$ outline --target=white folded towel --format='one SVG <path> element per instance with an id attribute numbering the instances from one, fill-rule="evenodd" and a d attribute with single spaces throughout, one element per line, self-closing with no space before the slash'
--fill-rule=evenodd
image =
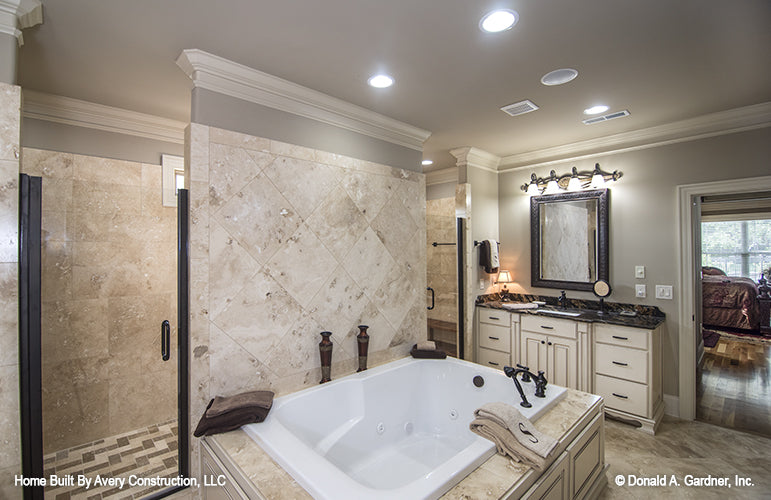
<path id="1" fill-rule="evenodd" d="M 499 268 L 499 253 L 498 244 L 496 240 L 492 239 L 488 239 L 489 244 L 490 248 L 490 262 L 492 268 Z"/>

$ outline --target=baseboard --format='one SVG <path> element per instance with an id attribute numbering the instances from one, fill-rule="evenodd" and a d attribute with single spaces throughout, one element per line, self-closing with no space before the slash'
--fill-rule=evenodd
<path id="1" fill-rule="evenodd" d="M 664 414 L 679 418 L 679 397 L 672 395 L 664 394 L 663 397 L 665 408 Z"/>

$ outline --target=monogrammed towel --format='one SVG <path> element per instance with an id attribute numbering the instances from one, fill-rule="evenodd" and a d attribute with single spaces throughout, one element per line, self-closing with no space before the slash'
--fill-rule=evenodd
<path id="1" fill-rule="evenodd" d="M 470 430 L 494 442 L 499 454 L 506 455 L 535 469 L 541 471 L 545 469 L 550 465 L 554 458 L 552 454 L 557 444 L 555 439 L 537 430 L 529 420 L 525 417 L 514 407 L 504 403 L 497 402 L 485 404 L 474 412 L 475 418 L 470 425 Z"/>

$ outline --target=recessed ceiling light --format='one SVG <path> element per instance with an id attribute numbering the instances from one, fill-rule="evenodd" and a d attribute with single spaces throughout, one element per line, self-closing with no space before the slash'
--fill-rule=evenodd
<path id="1" fill-rule="evenodd" d="M 570 82 L 578 76 L 578 71 L 570 68 L 564 68 L 552 71 L 544 75 L 541 79 L 541 83 L 547 86 L 551 86 L 564 84 Z"/>
<path id="2" fill-rule="evenodd" d="M 491 33 L 501 32 L 511 28 L 518 22 L 518 13 L 515 11 L 507 9 L 499 9 L 491 12 L 485 15 L 480 21 L 479 25 L 481 30 Z"/>
<path id="3" fill-rule="evenodd" d="M 394 84 L 394 79 L 387 75 L 383 74 L 379 74 L 373 76 L 368 79 L 368 84 L 373 87 L 378 88 L 385 88 L 389 87 Z"/>
<path id="4" fill-rule="evenodd" d="M 427 160 L 422 160 L 422 165 L 424 166 L 428 166 L 433 164 L 433 161 L 429 159 L 425 159 Z"/>
<path id="5" fill-rule="evenodd" d="M 608 110 L 609 108 L 608 106 L 604 105 L 597 105 L 592 107 L 591 107 L 584 110 L 583 113 L 587 115 L 592 115 L 602 113 Z"/>

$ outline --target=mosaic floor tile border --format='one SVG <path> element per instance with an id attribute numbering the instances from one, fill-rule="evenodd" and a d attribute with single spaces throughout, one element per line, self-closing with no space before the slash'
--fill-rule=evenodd
<path id="1" fill-rule="evenodd" d="M 94 499 L 138 499 L 163 488 L 143 485 L 130 486 L 127 480 L 122 487 L 108 484 L 96 485 L 97 476 L 101 481 L 120 478 L 127 479 L 132 475 L 139 478 L 170 478 L 178 476 L 178 427 L 176 419 L 103 439 L 46 455 L 44 459 L 44 477 L 49 478 L 49 486 L 45 486 L 45 500 Z M 52 476 L 56 476 L 56 485 L 50 485 Z M 88 488 L 82 483 L 90 479 L 91 483 Z"/>

